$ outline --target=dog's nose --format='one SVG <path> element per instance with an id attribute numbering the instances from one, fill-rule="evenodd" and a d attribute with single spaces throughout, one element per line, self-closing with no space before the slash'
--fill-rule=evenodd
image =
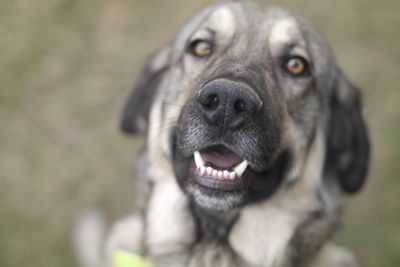
<path id="1" fill-rule="evenodd" d="M 198 101 L 200 104 L 201 110 L 208 124 L 212 126 L 219 126 L 228 129 L 237 129 L 241 127 L 245 121 L 246 117 L 250 116 L 257 111 L 261 104 L 258 96 L 253 89 L 245 84 L 239 82 L 227 81 L 215 81 L 209 83 L 203 87 L 198 96 Z"/>

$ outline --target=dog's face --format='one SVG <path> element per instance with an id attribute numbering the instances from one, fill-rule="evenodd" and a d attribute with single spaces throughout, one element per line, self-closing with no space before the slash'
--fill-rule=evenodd
<path id="1" fill-rule="evenodd" d="M 347 192 L 355 192 L 361 187 L 366 173 L 369 151 L 368 141 L 360 110 L 358 91 L 349 84 L 338 69 L 325 42 L 306 22 L 280 9 L 265 9 L 251 4 L 239 3 L 229 3 L 208 8 L 193 18 L 181 31 L 173 42 L 161 50 L 150 62 L 137 88 L 126 105 L 122 125 L 126 132 L 148 132 L 150 157 L 156 169 L 158 163 L 167 173 L 170 166 L 183 191 L 199 206 L 207 210 L 224 211 L 266 198 L 283 186 L 304 178 L 305 163 L 311 157 L 311 147 L 319 140 L 323 140 L 319 147 L 320 159 L 315 164 L 316 171 L 321 170 L 321 179 L 334 180 Z"/>

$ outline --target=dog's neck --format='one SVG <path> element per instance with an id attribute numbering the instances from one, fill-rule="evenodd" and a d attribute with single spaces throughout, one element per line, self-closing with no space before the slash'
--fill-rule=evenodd
<path id="1" fill-rule="evenodd" d="M 235 209 L 230 211 L 224 212 L 211 212 L 201 208 L 195 204 L 191 202 L 190 209 L 196 222 L 196 235 L 197 241 L 204 242 L 212 242 L 223 243 L 227 242 L 227 238 L 232 227 L 238 218 L 239 216 L 239 210 Z"/>

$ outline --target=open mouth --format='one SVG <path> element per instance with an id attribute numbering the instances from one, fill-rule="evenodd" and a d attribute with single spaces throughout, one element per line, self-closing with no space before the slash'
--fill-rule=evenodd
<path id="1" fill-rule="evenodd" d="M 194 152 L 194 157 L 195 167 L 193 171 L 195 181 L 201 185 L 214 189 L 227 190 L 234 190 L 240 188 L 242 184 L 242 178 L 248 166 L 248 161 L 242 158 L 238 154 L 223 146 L 214 146 Z"/>

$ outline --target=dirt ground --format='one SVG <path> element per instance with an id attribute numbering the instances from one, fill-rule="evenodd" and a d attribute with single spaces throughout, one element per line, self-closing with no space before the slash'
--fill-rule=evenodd
<path id="1" fill-rule="evenodd" d="M 5 0 L 0 2 L 0 266 L 59 267 L 76 266 L 71 247 L 71 231 L 74 220 L 86 208 L 96 205 L 107 211 L 111 220 L 124 215 L 132 210 L 133 190 L 133 166 L 135 155 L 143 143 L 143 138 L 124 136 L 118 129 L 119 116 L 123 103 L 147 57 L 170 38 L 184 21 L 197 11 L 213 1 L 202 0 L 196 1 L 170 0 L 159 1 L 85 0 Z M 336 54 L 339 64 L 353 81 L 362 89 L 373 146 L 373 156 L 368 184 L 361 194 L 349 198 L 343 228 L 335 237 L 338 243 L 351 247 L 365 266 L 372 267 L 400 266 L 400 98 L 400 15 L 400 2 L 396 0 L 366 1 L 273 0 L 263 2 L 284 7 L 310 20 L 328 40 Z"/>

